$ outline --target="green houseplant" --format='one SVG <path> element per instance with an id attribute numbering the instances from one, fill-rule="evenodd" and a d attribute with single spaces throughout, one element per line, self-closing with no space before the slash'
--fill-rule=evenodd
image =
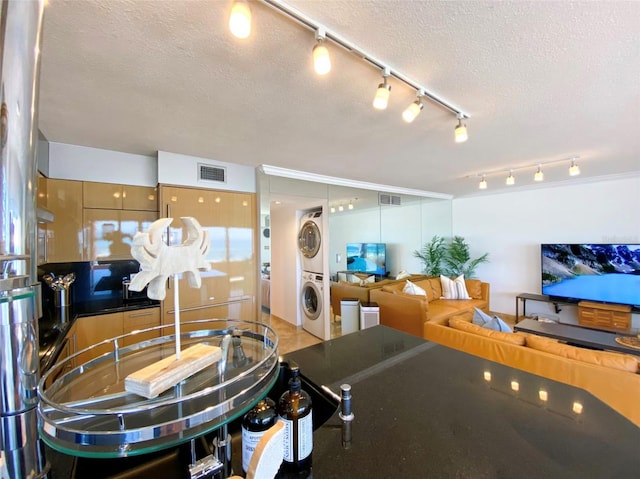
<path id="1" fill-rule="evenodd" d="M 429 276 L 440 276 L 443 272 L 442 265 L 445 255 L 447 246 L 444 238 L 437 235 L 434 235 L 430 242 L 424 244 L 422 248 L 413 252 L 414 256 L 422 261 L 423 265 L 423 273 Z"/>
<path id="2" fill-rule="evenodd" d="M 475 277 L 475 272 L 478 266 L 489 261 L 489 254 L 486 253 L 475 259 L 471 258 L 468 244 L 464 238 L 460 236 L 454 236 L 450 242 L 447 242 L 445 238 L 436 235 L 419 250 L 414 251 L 414 256 L 422 261 L 423 265 L 423 272 L 429 276 L 437 276 L 444 275 L 454 277 L 458 276 L 462 274 L 467 278 L 471 278 Z"/>
<path id="3" fill-rule="evenodd" d="M 444 267 L 447 272 L 448 276 L 455 277 L 462 275 L 466 278 L 474 278 L 477 267 L 481 264 L 489 261 L 489 254 L 485 253 L 479 257 L 472 259 L 469 250 L 469 245 L 463 237 L 459 236 L 455 236 L 449 244 L 444 259 Z"/>

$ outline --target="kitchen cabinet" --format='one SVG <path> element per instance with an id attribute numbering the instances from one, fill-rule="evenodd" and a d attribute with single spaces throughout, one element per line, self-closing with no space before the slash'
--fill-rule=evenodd
<path id="1" fill-rule="evenodd" d="M 67 180 L 47 179 L 44 186 L 46 201 L 44 206 L 55 215 L 54 221 L 43 226 L 45 233 L 43 244 L 43 262 L 49 263 L 83 261 L 82 206 L 82 182 Z"/>
<path id="2" fill-rule="evenodd" d="M 255 194 L 166 186 L 160 188 L 161 215 L 175 219 L 169 228 L 168 241 L 169 245 L 181 245 L 186 239 L 186 232 L 180 219 L 183 215 L 195 217 L 209 236 L 209 249 L 206 257 L 212 269 L 201 273 L 202 287 L 198 289 L 189 287 L 185 278 L 179 280 L 181 321 L 197 319 L 224 318 L 255 320 L 257 313 L 255 302 L 257 282 L 256 247 L 257 216 L 255 208 Z M 163 302 L 163 324 L 173 323 L 175 310 L 172 286 L 170 279 L 166 298 Z"/>
<path id="3" fill-rule="evenodd" d="M 113 351 L 113 344 L 109 343 L 96 345 L 106 339 L 112 338 L 123 334 L 123 315 L 121 311 L 116 313 L 106 314 L 93 316 L 79 317 L 75 323 L 75 340 L 76 353 L 86 348 L 93 347 L 76 358 L 76 365 L 78 366 L 105 353 Z"/>
<path id="4" fill-rule="evenodd" d="M 72 343 L 75 353 L 108 339 L 135 331 L 160 325 L 160 308 L 151 308 L 137 309 L 120 312 L 78 318 L 74 325 L 74 339 Z M 76 366 L 80 365 L 105 353 L 113 351 L 113 344 L 109 343 L 94 347 L 76 358 Z M 124 347 L 148 339 L 160 336 L 160 331 L 156 331 L 137 334 L 132 337 L 123 339 L 119 346 Z"/>
<path id="5" fill-rule="evenodd" d="M 112 209 L 91 209 L 85 208 L 83 214 L 84 260 L 88 261 L 123 260 L 132 259 L 130 251 L 133 237 L 137 231 L 146 231 L 153 221 L 157 220 L 157 211 L 135 211 Z"/>
<path id="6" fill-rule="evenodd" d="M 123 312 L 123 334 L 127 334 L 138 330 L 142 330 L 153 327 L 160 326 L 160 308 L 146 308 Z M 142 332 L 123 339 L 123 346 L 128 346 L 149 339 L 160 337 L 160 330 Z"/>
<path id="7" fill-rule="evenodd" d="M 158 207 L 157 188 L 139 186 L 92 182 L 83 182 L 83 208 L 139 210 L 148 211 L 157 211 Z"/>

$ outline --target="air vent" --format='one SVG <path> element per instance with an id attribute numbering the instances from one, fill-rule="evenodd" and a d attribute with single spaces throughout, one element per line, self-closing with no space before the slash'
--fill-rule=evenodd
<path id="1" fill-rule="evenodd" d="M 387 205 L 400 206 L 401 204 L 401 197 L 396 195 L 392 195 L 385 193 L 379 193 L 379 205 Z"/>
<path id="2" fill-rule="evenodd" d="M 198 177 L 200 181 L 204 181 L 219 182 L 226 183 L 226 168 L 217 166 L 213 166 L 204 164 L 198 164 L 199 173 Z"/>

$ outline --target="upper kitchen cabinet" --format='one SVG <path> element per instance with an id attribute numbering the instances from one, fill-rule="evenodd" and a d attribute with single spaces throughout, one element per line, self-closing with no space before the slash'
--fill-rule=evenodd
<path id="1" fill-rule="evenodd" d="M 83 261 L 83 232 L 82 227 L 83 207 L 82 203 L 83 195 L 83 187 L 82 182 L 68 180 L 46 179 L 46 208 L 53 213 L 55 218 L 53 222 L 46 225 L 46 232 L 44 240 L 43 250 L 44 263 Z"/>
<path id="2" fill-rule="evenodd" d="M 84 208 L 95 209 L 116 209 L 150 211 L 158 211 L 158 207 L 157 188 L 151 187 L 138 186 L 91 182 L 84 182 L 83 193 L 83 204 Z"/>
<path id="3" fill-rule="evenodd" d="M 153 187 L 149 187 L 126 185 L 122 185 L 122 199 L 123 209 L 128 210 L 158 211 L 158 197 L 157 188 Z"/>
<path id="4" fill-rule="evenodd" d="M 257 312 L 255 304 L 256 290 L 256 227 L 255 194 L 223 191 L 162 186 L 160 192 L 162 209 L 160 214 L 174 219 L 169 229 L 169 245 L 180 245 L 187 239 L 186 230 L 179 217 L 193 216 L 209 234 L 209 247 L 206 258 L 211 266 L 211 270 L 201 272 L 202 287 L 198 289 L 190 288 L 185 278 L 180 280 L 180 307 L 182 320 L 213 318 L 221 318 L 255 320 Z M 163 304 L 163 323 L 173 322 L 175 311 L 173 293 L 167 290 L 167 296 Z"/>
<path id="5" fill-rule="evenodd" d="M 90 208 L 113 209 L 122 209 L 123 202 L 122 197 L 122 185 L 118 184 L 91 182 L 83 182 L 83 208 Z"/>
<path id="6" fill-rule="evenodd" d="M 157 211 L 135 211 L 111 209 L 95 209 L 85 208 L 83 213 L 84 233 L 84 261 L 126 260 L 132 258 L 130 251 L 133 237 L 137 231 L 147 231 L 152 222 L 157 219 Z"/>

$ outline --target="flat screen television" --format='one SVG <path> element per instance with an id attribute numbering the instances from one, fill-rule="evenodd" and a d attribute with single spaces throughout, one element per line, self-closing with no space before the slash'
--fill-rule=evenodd
<path id="1" fill-rule="evenodd" d="M 542 293 L 549 296 L 564 299 L 587 300 L 599 302 L 640 306 L 640 244 L 541 244 Z"/>
<path id="2" fill-rule="evenodd" d="M 382 276 L 386 276 L 386 244 L 382 243 L 348 243 L 346 249 L 346 254 L 347 270 L 357 272 L 373 274 Z"/>

